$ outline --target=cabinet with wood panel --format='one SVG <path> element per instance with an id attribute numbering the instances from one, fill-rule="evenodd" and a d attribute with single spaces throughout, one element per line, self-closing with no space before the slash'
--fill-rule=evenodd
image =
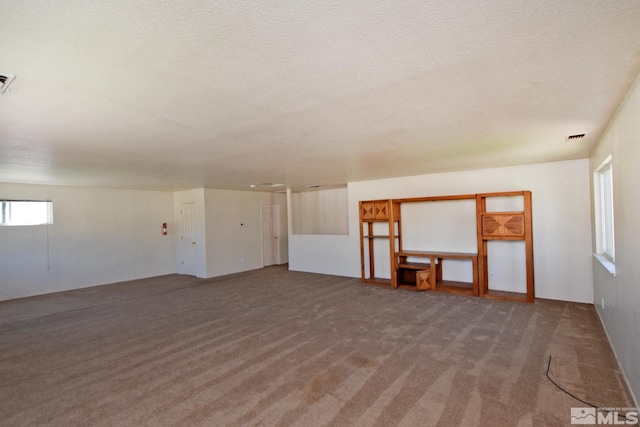
<path id="1" fill-rule="evenodd" d="M 390 199 L 384 200 L 363 201 L 359 202 L 360 222 L 361 264 L 361 273 L 362 281 L 366 283 L 372 283 L 388 285 L 393 283 L 390 279 L 382 278 L 376 268 L 376 246 L 384 245 L 391 255 L 399 248 L 401 237 L 399 226 L 400 218 L 400 214 L 399 205 Z"/>
<path id="2" fill-rule="evenodd" d="M 534 298 L 533 251 L 531 205 L 531 191 L 513 191 L 465 195 L 441 196 L 363 201 L 359 203 L 360 213 L 361 275 L 363 283 L 373 283 L 412 289 L 437 291 L 499 299 L 533 302 Z M 477 253 L 459 252 L 404 250 L 402 238 L 402 206 L 409 203 L 419 203 L 436 202 L 446 200 L 474 200 L 476 205 L 476 215 Z M 526 291 L 522 293 L 495 291 L 489 285 L 488 262 L 488 242 L 494 240 L 513 241 L 520 240 L 525 242 Z M 446 259 L 471 261 L 472 278 L 470 282 L 459 282 L 443 280 L 443 262 Z M 523 211 L 503 211 L 493 212 L 487 209 L 487 200 L 494 198 L 508 198 L 520 196 L 523 200 Z M 376 273 L 376 246 L 374 242 L 378 239 L 385 241 L 383 247 L 388 245 L 389 267 L 390 278 L 381 278 Z M 384 232 L 376 232 L 376 223 L 379 230 L 384 228 Z"/>

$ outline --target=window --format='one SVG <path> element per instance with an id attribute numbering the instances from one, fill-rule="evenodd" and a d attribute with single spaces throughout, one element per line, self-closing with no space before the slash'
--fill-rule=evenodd
<path id="1" fill-rule="evenodd" d="M 602 256 L 612 263 L 615 261 L 615 247 L 614 224 L 613 199 L 613 180 L 611 156 L 609 156 L 596 170 L 594 174 L 594 192 L 596 231 L 596 248 L 597 254 Z"/>
<path id="2" fill-rule="evenodd" d="M 48 201 L 16 201 L 0 200 L 0 225 L 11 226 L 37 225 L 42 224 L 52 224 L 52 202 Z"/>

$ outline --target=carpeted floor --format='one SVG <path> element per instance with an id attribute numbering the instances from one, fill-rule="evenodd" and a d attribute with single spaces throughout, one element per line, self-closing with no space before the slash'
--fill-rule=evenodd
<path id="1" fill-rule="evenodd" d="M 545 376 L 551 354 L 550 376 L 567 390 L 592 403 L 607 407 L 633 406 L 593 306 L 546 300 L 525 304 L 426 292 L 418 293 L 361 284 L 355 279 L 286 271 L 286 267 L 272 267 L 210 280 L 172 275 L 0 303 L 0 426 L 251 426 L 255 425 L 346 426 L 541 426 L 570 425 L 570 408 L 586 406 L 558 389 Z"/>

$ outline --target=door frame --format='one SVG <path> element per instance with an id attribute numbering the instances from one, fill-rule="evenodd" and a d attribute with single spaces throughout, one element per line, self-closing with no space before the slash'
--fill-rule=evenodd
<path id="1" fill-rule="evenodd" d="M 184 235 L 185 230 L 184 229 L 183 211 L 185 205 L 192 205 L 193 209 L 192 217 L 191 219 L 193 223 L 193 232 L 194 234 L 193 239 L 197 238 L 196 237 L 196 227 L 195 214 L 196 202 L 181 202 L 180 205 L 179 237 L 180 247 L 180 274 L 193 276 L 198 277 L 198 253 L 197 249 L 194 249 L 193 270 L 189 272 L 185 271 L 186 264 L 185 263 L 186 254 L 187 250 Z"/>
<path id="2" fill-rule="evenodd" d="M 275 259 L 275 264 L 268 264 L 271 265 L 281 265 L 281 253 L 280 242 L 281 238 L 280 215 L 280 205 L 273 203 L 264 203 L 264 202 L 260 204 L 261 232 L 261 238 L 262 266 L 265 267 L 266 266 L 265 261 L 265 252 L 264 217 L 264 207 L 267 206 L 273 207 L 273 213 L 272 224 L 276 238 L 277 242 L 276 246 Z"/>

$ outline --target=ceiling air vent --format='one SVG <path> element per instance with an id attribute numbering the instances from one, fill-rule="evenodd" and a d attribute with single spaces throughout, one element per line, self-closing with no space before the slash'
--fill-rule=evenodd
<path id="1" fill-rule="evenodd" d="M 0 73 L 0 94 L 1 94 L 5 93 L 13 79 L 15 79 L 15 76 L 13 75 L 6 74 Z"/>
<path id="2" fill-rule="evenodd" d="M 586 134 L 575 134 L 573 135 L 569 135 L 567 138 L 568 141 L 578 141 L 584 138 Z"/>

